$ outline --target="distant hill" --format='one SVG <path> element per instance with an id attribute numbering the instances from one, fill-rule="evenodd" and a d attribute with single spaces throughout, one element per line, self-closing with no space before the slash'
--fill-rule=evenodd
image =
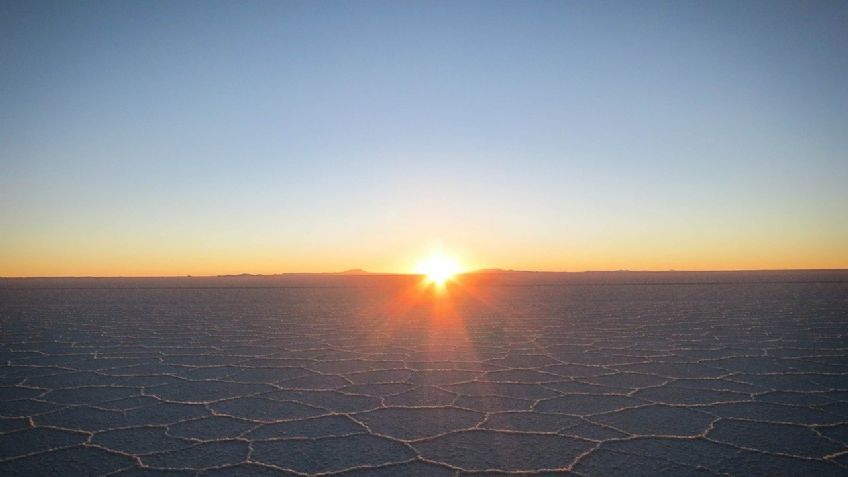
<path id="1" fill-rule="evenodd" d="M 331 273 L 331 274 L 342 275 L 368 275 L 372 274 L 372 273 L 365 270 L 358 268 L 354 268 L 356 269 L 351 269 L 340 272 Z"/>
<path id="2" fill-rule="evenodd" d="M 511 273 L 515 273 L 516 271 L 511 269 L 489 268 L 485 268 L 483 269 L 477 269 L 468 271 L 462 273 L 467 274 L 490 274 Z"/>
<path id="3" fill-rule="evenodd" d="M 275 274 L 259 274 L 245 273 L 235 274 L 217 275 L 218 278 L 246 278 L 250 277 L 259 278 L 275 277 L 298 276 L 305 276 L 314 275 L 318 276 L 327 275 L 373 275 L 374 273 L 358 268 L 337 272 L 287 272 Z"/>
<path id="4" fill-rule="evenodd" d="M 498 268 L 486 268 L 482 269 L 478 269 L 467 271 L 462 274 L 507 274 L 515 275 L 522 274 L 530 274 L 537 275 L 541 274 L 560 273 L 568 273 L 566 272 L 558 272 L 542 271 L 524 270 L 504 269 Z"/>

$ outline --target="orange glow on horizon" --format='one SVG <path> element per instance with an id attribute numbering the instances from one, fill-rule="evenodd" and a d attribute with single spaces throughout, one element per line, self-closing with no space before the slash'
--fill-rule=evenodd
<path id="1" fill-rule="evenodd" d="M 345 248 L 331 243 L 286 247 L 270 242 L 263 235 L 248 236 L 229 242 L 210 239 L 207 243 L 190 237 L 164 241 L 142 236 L 133 236 L 121 241 L 57 234 L 54 240 L 11 240 L 10 235 L 0 236 L 0 277 L 77 276 L 209 276 L 246 273 L 261 274 L 337 272 L 357 268 L 376 273 L 411 273 L 429 276 L 431 248 L 421 248 L 421 237 L 394 242 L 375 239 L 353 241 Z M 472 236 L 451 240 L 447 277 L 437 271 L 431 284 L 450 280 L 450 275 L 478 269 L 498 268 L 503 269 L 565 272 L 631 270 L 683 270 L 848 269 L 848 251 L 843 241 L 822 236 L 813 241 L 796 232 L 779 237 L 738 239 L 717 234 L 698 237 L 667 235 L 652 238 L 638 237 L 619 237 L 607 240 L 575 239 L 559 244 L 474 241 Z M 425 258 L 416 263 L 415 256 Z"/>

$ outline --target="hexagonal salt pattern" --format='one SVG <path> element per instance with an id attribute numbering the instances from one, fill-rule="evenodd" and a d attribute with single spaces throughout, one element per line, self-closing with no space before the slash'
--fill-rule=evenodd
<path id="1" fill-rule="evenodd" d="M 445 297 L 426 292 L 405 303 L 416 284 L 404 278 L 367 279 L 345 286 L 238 288 L 0 288 L 0 475 L 230 476 L 315 475 L 359 476 L 642 475 L 848 475 L 848 283 L 840 281 L 774 283 L 486 286 L 471 291 L 455 288 Z M 449 300 L 451 312 L 438 315 L 440 300 Z"/>

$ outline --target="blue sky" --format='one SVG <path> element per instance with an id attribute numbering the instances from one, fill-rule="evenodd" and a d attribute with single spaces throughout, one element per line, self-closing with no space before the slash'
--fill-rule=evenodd
<path id="1" fill-rule="evenodd" d="M 848 267 L 848 54 L 848 3 L 838 2 L 473 2 L 0 2 L 0 226 L 0 275 L 212 273 L 333 270 L 354 267 L 401 271 L 436 242 L 462 256 L 469 265 L 543 269 Z"/>

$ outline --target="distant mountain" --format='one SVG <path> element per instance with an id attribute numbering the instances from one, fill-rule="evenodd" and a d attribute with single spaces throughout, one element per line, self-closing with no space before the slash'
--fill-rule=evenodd
<path id="1" fill-rule="evenodd" d="M 351 269 L 340 272 L 332 273 L 330 274 L 343 275 L 368 275 L 372 274 L 372 273 L 365 270 L 358 268 L 354 268 L 356 269 Z"/>
<path id="2" fill-rule="evenodd" d="M 254 274 L 250 273 L 228 274 L 217 275 L 218 278 L 238 278 L 253 277 L 260 278 L 294 276 L 301 276 L 314 275 L 318 276 L 323 275 L 371 275 L 374 273 L 358 268 L 354 269 L 351 269 L 339 272 L 286 272 L 274 274 Z"/>
<path id="3" fill-rule="evenodd" d="M 489 268 L 482 269 L 478 269 L 469 271 L 463 273 L 468 274 L 503 274 L 526 273 L 539 273 L 533 271 L 515 270 L 511 269 Z"/>

